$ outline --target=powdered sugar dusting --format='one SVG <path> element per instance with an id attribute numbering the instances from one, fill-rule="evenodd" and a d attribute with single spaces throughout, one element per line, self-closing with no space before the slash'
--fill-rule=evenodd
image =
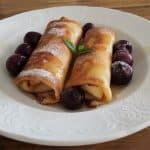
<path id="1" fill-rule="evenodd" d="M 57 73 L 55 77 L 51 72 L 49 72 L 43 69 L 38 69 L 34 68 L 36 69 L 25 70 L 20 73 L 19 76 L 37 76 L 41 77 L 46 78 L 50 81 L 54 83 L 58 82 L 57 81 L 57 78 L 59 78 L 59 76 L 57 76 Z"/>
<path id="2" fill-rule="evenodd" d="M 63 64 L 56 73 L 56 77 L 58 78 L 62 78 L 63 73 L 62 73 L 64 69 L 64 68 Z"/>
<path id="3" fill-rule="evenodd" d="M 50 26 L 53 27 L 60 25 L 63 25 L 67 23 L 65 22 L 64 22 L 60 21 L 62 22 L 58 21 L 60 22 L 55 21 L 53 22 L 51 22 Z"/>
<path id="4" fill-rule="evenodd" d="M 41 48 L 43 49 L 36 50 L 35 53 L 42 52 L 46 52 L 50 53 L 55 56 L 59 57 L 63 57 L 64 55 L 63 51 L 61 50 L 62 48 L 62 44 L 60 43 L 53 43 L 48 46 L 45 46 Z"/>
<path id="5" fill-rule="evenodd" d="M 59 36 L 63 36 L 65 34 L 66 30 L 65 28 L 51 28 L 48 32 L 48 34 L 53 34 Z"/>
<path id="6" fill-rule="evenodd" d="M 48 63 L 48 60 L 44 59 L 43 62 L 44 63 Z"/>

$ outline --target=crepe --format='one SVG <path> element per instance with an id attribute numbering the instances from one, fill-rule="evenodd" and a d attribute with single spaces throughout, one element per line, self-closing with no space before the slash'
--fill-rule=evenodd
<path id="1" fill-rule="evenodd" d="M 73 67 L 71 75 L 66 85 L 66 88 L 77 86 L 81 87 L 85 92 L 87 101 L 88 101 L 89 106 L 96 106 L 104 102 L 110 102 L 112 98 L 112 94 L 110 86 L 111 70 L 112 51 L 112 47 L 115 40 L 115 35 L 114 33 L 111 29 L 107 28 L 99 27 L 95 27 L 91 29 L 86 33 L 86 34 L 83 42 L 85 46 L 86 47 L 92 50 L 89 52 L 81 55 L 77 58 Z"/>
<path id="2" fill-rule="evenodd" d="M 36 95 L 38 101 L 43 104 L 50 104 L 55 103 L 59 101 L 60 94 L 63 88 L 64 84 L 65 77 L 69 67 L 72 56 L 71 52 L 65 44 L 64 42 L 64 38 L 66 38 L 70 39 L 72 43 L 76 45 L 81 36 L 82 32 L 82 28 L 81 27 L 76 21 L 72 20 L 69 19 L 65 17 L 62 17 L 58 20 L 56 20 L 49 22 L 45 31 L 39 42 L 37 47 L 31 56 L 25 67 L 16 78 L 15 81 L 16 85 L 21 89 L 28 92 L 33 93 Z"/>

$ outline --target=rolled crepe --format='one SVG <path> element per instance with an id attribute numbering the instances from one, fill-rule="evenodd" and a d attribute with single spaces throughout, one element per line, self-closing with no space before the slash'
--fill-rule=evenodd
<path id="1" fill-rule="evenodd" d="M 66 85 L 66 89 L 74 86 L 78 86 L 82 88 L 85 92 L 86 94 L 86 98 L 89 102 L 89 106 L 96 106 L 104 102 L 110 102 L 112 98 L 112 94 L 110 86 L 111 69 L 112 49 L 113 44 L 115 40 L 115 36 L 114 32 L 110 29 L 106 28 L 100 28 L 96 27 L 91 29 L 86 33 L 84 40 L 83 39 L 84 46 L 91 49 L 90 52 L 80 55 L 76 60 L 70 77 Z"/>
<path id="2" fill-rule="evenodd" d="M 72 54 L 64 42 L 64 37 L 69 39 L 76 45 L 81 36 L 82 32 L 81 26 L 75 21 L 69 19 L 65 17 L 60 18 L 62 19 L 52 21 L 48 24 L 46 29 L 38 44 L 37 48 L 35 50 L 32 54 L 24 69 L 20 73 L 15 80 L 17 86 L 23 90 L 28 92 L 35 93 L 36 96 L 40 103 L 45 104 L 50 104 L 58 102 L 60 94 L 64 85 L 64 82 L 66 75 L 71 59 Z"/>

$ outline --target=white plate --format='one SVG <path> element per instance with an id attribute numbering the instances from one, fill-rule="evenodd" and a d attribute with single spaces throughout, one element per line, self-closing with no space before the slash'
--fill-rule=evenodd
<path id="1" fill-rule="evenodd" d="M 0 21 L 0 134 L 15 139 L 22 141 L 47 145 L 65 146 L 84 145 L 105 142 L 123 137 L 138 131 L 150 125 L 150 56 L 150 22 L 147 20 L 131 14 L 109 9 L 96 7 L 72 6 L 66 7 L 58 7 L 26 12 Z M 61 16 L 67 16 L 79 21 L 81 23 L 91 22 L 97 25 L 108 26 L 114 29 L 116 32 L 118 39 L 126 39 L 132 42 L 134 47 L 133 53 L 134 61 L 134 76 L 132 82 L 126 87 L 118 87 L 113 88 L 113 99 L 112 103 L 103 106 L 96 109 L 83 109 L 76 112 L 68 112 L 64 110 L 59 106 L 52 107 L 41 106 L 34 101 L 32 96 L 22 92 L 15 87 L 13 80 L 8 74 L 5 68 L 5 62 L 8 56 L 12 54 L 17 45 L 21 43 L 25 33 L 32 30 L 42 32 L 49 21 L 60 17 Z"/>

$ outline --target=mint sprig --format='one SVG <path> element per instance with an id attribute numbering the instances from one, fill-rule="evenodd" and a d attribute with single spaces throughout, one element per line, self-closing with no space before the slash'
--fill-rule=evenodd
<path id="1" fill-rule="evenodd" d="M 76 52 L 76 47 L 69 39 L 65 38 L 64 37 L 64 41 L 68 48 L 74 53 Z"/>
<path id="2" fill-rule="evenodd" d="M 77 53 L 79 54 L 83 54 L 88 52 L 92 49 L 89 48 L 86 48 L 83 43 L 80 43 L 77 47 Z"/>
<path id="3" fill-rule="evenodd" d="M 86 53 L 90 51 L 91 49 L 85 47 L 83 43 L 79 43 L 76 47 L 69 39 L 65 38 L 64 37 L 64 41 L 67 47 L 74 53 L 78 54 L 78 55 Z"/>

